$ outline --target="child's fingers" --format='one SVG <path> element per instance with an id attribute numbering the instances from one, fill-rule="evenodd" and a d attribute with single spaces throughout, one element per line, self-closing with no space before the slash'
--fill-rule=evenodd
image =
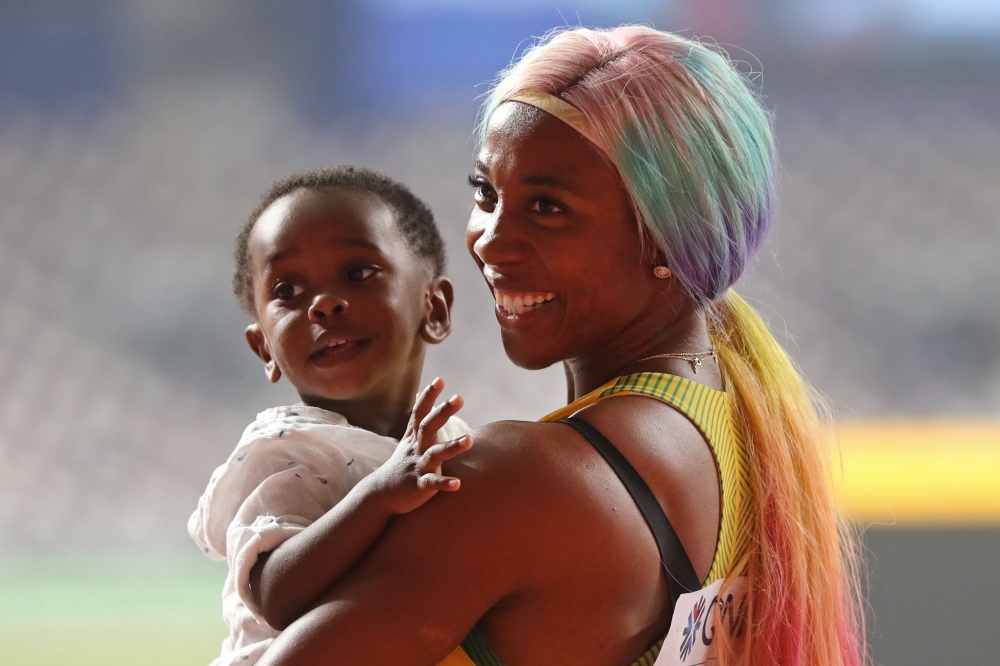
<path id="1" fill-rule="evenodd" d="M 427 416 L 444 387 L 444 381 L 439 377 L 437 377 L 417 395 L 405 435 L 403 437 L 410 436 L 414 432 Z"/>
<path id="2" fill-rule="evenodd" d="M 471 435 L 466 435 L 451 441 L 433 445 L 425 451 L 418 464 L 418 471 L 438 469 L 443 463 L 471 449 L 473 442 Z"/>
<path id="3" fill-rule="evenodd" d="M 444 426 L 451 417 L 460 410 L 465 401 L 458 395 L 454 395 L 446 401 L 440 404 L 430 411 L 420 423 L 417 435 L 419 452 L 423 452 L 437 441 L 437 431 Z"/>
<path id="4" fill-rule="evenodd" d="M 456 478 L 442 476 L 435 474 L 430 473 L 422 475 L 418 480 L 417 485 L 418 489 L 425 491 L 454 491 L 459 489 L 460 485 L 460 480 Z"/>

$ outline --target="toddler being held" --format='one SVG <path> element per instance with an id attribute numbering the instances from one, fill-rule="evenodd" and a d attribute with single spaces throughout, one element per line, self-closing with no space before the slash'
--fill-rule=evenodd
<path id="1" fill-rule="evenodd" d="M 295 175 L 272 185 L 237 238 L 234 292 L 253 320 L 245 335 L 273 383 L 285 376 L 298 392 L 302 404 L 265 410 L 248 427 L 227 462 L 216 469 L 188 524 L 189 533 L 210 558 L 228 561 L 229 569 L 223 593 L 223 614 L 231 632 L 212 666 L 255 663 L 284 626 L 299 616 L 361 557 L 394 515 L 414 510 L 440 491 L 457 491 L 459 480 L 442 476 L 441 463 L 471 448 L 468 426 L 454 415 L 463 404 L 458 395 L 434 407 L 444 385 L 439 378 L 417 395 L 427 345 L 440 343 L 450 334 L 453 287 L 444 274 L 444 248 L 429 208 L 404 186 L 380 174 L 361 168 L 343 167 Z M 283 556 L 279 546 L 318 520 L 335 528 L 297 537 L 295 568 L 282 568 L 281 599 L 259 599 L 261 566 L 267 558 Z"/>

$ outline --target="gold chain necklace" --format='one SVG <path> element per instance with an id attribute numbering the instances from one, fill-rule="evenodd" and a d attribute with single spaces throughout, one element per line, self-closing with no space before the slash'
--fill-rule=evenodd
<path id="1" fill-rule="evenodd" d="M 666 353 L 654 355 L 638 359 L 631 364 L 633 364 L 648 360 L 660 358 L 676 358 L 690 362 L 694 373 L 697 374 L 703 359 L 711 358 L 718 362 L 716 349 L 713 346 L 710 350 L 703 352 L 686 352 Z"/>

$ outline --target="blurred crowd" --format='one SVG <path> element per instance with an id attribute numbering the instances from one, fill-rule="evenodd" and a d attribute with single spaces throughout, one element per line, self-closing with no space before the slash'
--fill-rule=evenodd
<path id="1" fill-rule="evenodd" d="M 76 62 L 84 73 L 35 90 L 24 73 L 4 75 L 17 94 L 0 95 L 0 269 L 0 541 L 9 552 L 172 551 L 191 548 L 183 525 L 213 467 L 224 459 L 257 410 L 296 399 L 287 385 L 269 386 L 241 334 L 247 322 L 230 295 L 232 240 L 270 180 L 296 170 L 350 162 L 378 168 L 406 182 L 432 206 L 448 244 L 451 274 L 458 287 L 453 338 L 434 351 L 426 368 L 467 398 L 466 419 L 474 425 L 502 418 L 536 419 L 564 398 L 561 368 L 529 373 L 509 364 L 500 346 L 488 293 L 464 248 L 462 233 L 472 197 L 464 182 L 474 151 L 475 101 L 482 88 L 431 81 L 423 98 L 411 90 L 394 105 L 365 110 L 364 103 L 390 105 L 391 91 L 371 81 L 413 55 L 396 52 L 378 67 L 346 71 L 337 65 L 359 60 L 336 44 L 304 54 L 294 77 L 266 64 L 273 51 L 252 46 L 265 10 L 227 13 L 188 5 L 191 21 L 139 2 L 147 23 L 191 38 L 172 41 L 147 27 L 148 45 L 133 39 L 123 47 L 94 26 L 38 28 L 54 44 L 67 33 L 92 60 L 52 50 L 59 68 Z M 758 43 L 763 96 L 774 113 L 782 165 L 778 228 L 739 288 L 762 310 L 811 380 L 831 399 L 839 418 L 1000 415 L 1000 134 L 1000 49 L 989 39 L 931 62 L 909 43 L 889 55 L 835 48 L 822 58 L 797 58 L 748 35 L 748 44 Z M 518 47 L 517 39 L 463 73 L 474 83 L 487 83 Z M 0 51 L 17 49 L 14 23 L 0 30 Z M 252 24 L 238 41 L 219 27 L 233 22 Z M 95 24 L 117 12 L 115 3 L 97 3 Z M 524 23 L 523 39 L 539 23 L 560 24 L 558 14 Z M 395 33 L 369 17 L 374 36 Z M 333 59 L 321 67 L 307 57 L 311 52 Z M 348 20 L 352 15 L 331 10 L 326 20 Z M 86 79 L 87 66 L 112 72 Z M 358 94 L 362 110 L 342 98 Z M 148 73 L 132 79 L 118 70 Z"/>

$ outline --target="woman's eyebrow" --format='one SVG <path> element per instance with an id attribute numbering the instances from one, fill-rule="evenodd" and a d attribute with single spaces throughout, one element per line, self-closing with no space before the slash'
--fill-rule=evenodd
<path id="1" fill-rule="evenodd" d="M 520 177 L 519 181 L 525 184 L 551 187 L 556 189 L 560 189 L 572 193 L 577 193 L 577 189 L 554 176 L 538 174 L 527 174 Z M 474 163 L 476 170 L 488 176 L 489 174 L 489 168 L 487 164 L 480 159 L 476 159 Z"/>
<path id="2" fill-rule="evenodd" d="M 534 174 L 527 174 L 519 178 L 520 182 L 525 184 L 545 186 L 563 190 L 572 193 L 576 193 L 576 189 L 563 181 L 553 176 Z"/>

